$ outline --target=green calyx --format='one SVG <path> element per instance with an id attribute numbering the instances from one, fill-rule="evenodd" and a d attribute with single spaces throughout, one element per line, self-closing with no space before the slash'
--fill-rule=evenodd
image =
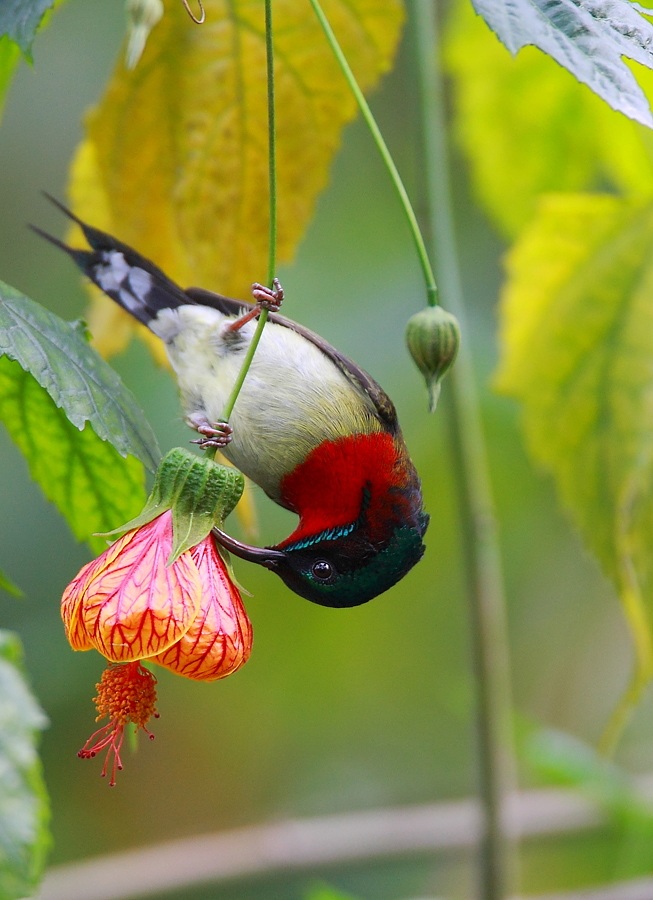
<path id="1" fill-rule="evenodd" d="M 406 340 L 411 356 L 425 378 L 429 396 L 429 408 L 431 412 L 435 411 L 441 388 L 441 380 L 455 360 L 460 342 L 460 330 L 457 318 L 438 305 L 427 307 L 409 318 L 406 329 Z"/>
<path id="2" fill-rule="evenodd" d="M 238 470 L 215 462 L 207 457 L 200 457 L 182 448 L 174 448 L 162 460 L 155 475 L 154 485 L 143 510 L 137 517 L 119 528 L 112 534 L 121 533 L 143 526 L 169 509 L 172 511 L 173 545 L 168 565 L 172 564 L 181 554 L 200 543 L 210 532 L 214 526 L 220 526 L 239 501 L 244 488 L 244 477 Z"/>

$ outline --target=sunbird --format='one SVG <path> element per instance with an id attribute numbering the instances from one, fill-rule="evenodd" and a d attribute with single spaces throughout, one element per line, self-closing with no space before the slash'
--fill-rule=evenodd
<path id="1" fill-rule="evenodd" d="M 201 449 L 219 448 L 230 462 L 261 487 L 273 501 L 298 515 L 299 523 L 290 536 L 272 547 L 253 547 L 215 528 L 215 539 L 234 555 L 271 569 L 294 593 L 326 607 L 352 607 L 366 602 L 393 586 L 419 561 L 424 552 L 423 538 L 430 517 L 424 512 L 420 480 L 406 448 L 392 401 L 372 377 L 316 333 L 276 313 L 284 294 L 277 280 L 271 288 L 253 284 L 253 304 L 194 287 L 184 291 L 153 263 L 113 237 L 85 223 L 52 197 L 48 199 L 79 225 L 91 249 L 75 249 L 36 227 L 35 231 L 68 254 L 91 281 L 163 341 L 179 387 L 186 423 L 198 432 Z M 228 423 L 222 415 L 256 327 L 255 319 L 264 307 L 270 311 L 260 342 Z"/>

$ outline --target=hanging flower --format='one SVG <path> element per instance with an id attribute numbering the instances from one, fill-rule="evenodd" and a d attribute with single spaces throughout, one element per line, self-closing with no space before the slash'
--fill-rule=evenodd
<path id="1" fill-rule="evenodd" d="M 147 524 L 128 532 L 82 570 L 64 592 L 61 611 L 68 640 L 75 650 L 96 649 L 112 663 L 123 663 L 146 659 L 195 680 L 215 680 L 233 673 L 247 660 L 251 647 L 252 631 L 238 591 L 231 579 L 211 535 L 167 565 L 173 542 L 172 512 L 168 510 Z"/>
<path id="2" fill-rule="evenodd" d="M 148 503 L 139 517 L 123 527 L 129 529 L 98 557 L 83 567 L 63 593 L 61 611 L 67 637 L 74 650 L 96 649 L 111 662 L 97 687 L 98 721 L 107 715 L 110 721 L 91 736 L 78 755 L 87 759 L 108 748 L 102 775 L 106 775 L 111 758 L 112 785 L 121 766 L 120 751 L 127 723 L 145 731 L 149 717 L 155 715 L 156 679 L 140 662 L 155 663 L 194 680 L 211 681 L 232 674 L 248 660 L 252 643 L 252 629 L 237 588 L 211 534 L 212 525 L 220 523 L 243 491 L 240 473 L 180 450 L 172 451 L 161 464 Z"/>

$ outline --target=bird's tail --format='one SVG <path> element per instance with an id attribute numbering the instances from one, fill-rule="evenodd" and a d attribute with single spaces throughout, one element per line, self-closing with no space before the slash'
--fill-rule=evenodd
<path id="1" fill-rule="evenodd" d="M 36 226 L 30 226 L 36 233 L 67 253 L 87 276 L 110 297 L 139 321 L 148 326 L 161 309 L 175 308 L 193 302 L 186 293 L 149 260 L 108 234 L 86 224 L 54 198 L 47 194 L 45 196 L 66 215 L 80 226 L 91 250 L 74 249 Z"/>

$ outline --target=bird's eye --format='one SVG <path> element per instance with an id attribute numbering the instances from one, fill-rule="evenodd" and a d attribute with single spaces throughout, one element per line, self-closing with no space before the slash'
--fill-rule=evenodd
<path id="1" fill-rule="evenodd" d="M 318 560 L 312 565 L 311 572 L 316 578 L 325 581 L 332 577 L 334 573 L 334 569 L 332 565 L 325 560 Z"/>

